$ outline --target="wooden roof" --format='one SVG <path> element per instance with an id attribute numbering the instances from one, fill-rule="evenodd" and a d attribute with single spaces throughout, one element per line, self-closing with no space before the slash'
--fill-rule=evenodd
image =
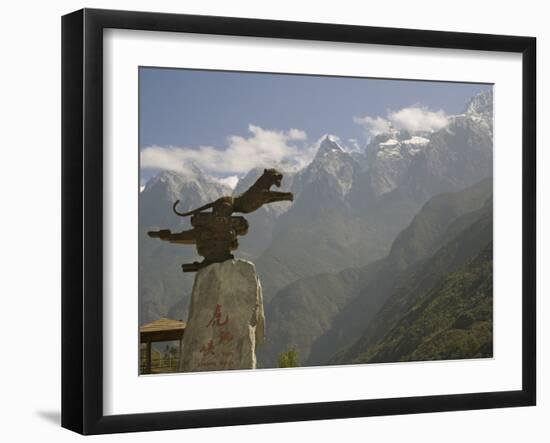
<path id="1" fill-rule="evenodd" d="M 181 339 L 185 330 L 186 323 L 182 321 L 165 318 L 162 318 L 146 324 L 140 327 L 140 339 L 142 342 L 151 341 L 168 341 Z"/>

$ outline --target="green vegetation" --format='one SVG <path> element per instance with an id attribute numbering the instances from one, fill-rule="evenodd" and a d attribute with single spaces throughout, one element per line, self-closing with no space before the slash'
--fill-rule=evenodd
<path id="1" fill-rule="evenodd" d="M 345 364 L 363 362 L 393 362 L 405 359 L 426 359 L 420 350 L 415 356 L 409 355 L 418 347 L 428 345 L 424 342 L 425 334 L 434 339 L 431 345 L 444 347 L 457 345 L 459 340 L 464 342 L 460 349 L 455 351 L 445 350 L 441 352 L 449 357 L 442 357 L 438 354 L 433 358 L 468 358 L 475 355 L 468 344 L 471 333 L 484 335 L 488 329 L 492 329 L 492 325 L 477 324 L 468 335 L 461 332 L 446 333 L 436 339 L 433 335 L 437 329 L 413 323 L 411 319 L 423 312 L 428 307 L 420 304 L 428 299 L 436 301 L 440 295 L 445 295 L 448 291 L 442 291 L 441 286 L 446 280 L 454 275 L 453 284 L 466 283 L 465 274 L 460 274 L 461 269 L 482 253 L 492 240 L 492 201 L 488 199 L 481 209 L 461 216 L 452 221 L 447 230 L 448 235 L 442 236 L 447 240 L 432 256 L 417 262 L 400 272 L 395 272 L 392 279 L 389 273 L 381 273 L 362 291 L 366 291 L 353 303 L 359 314 L 368 315 L 368 311 L 361 311 L 358 302 L 386 291 L 385 299 L 383 305 L 370 314 L 370 318 L 356 338 L 343 345 L 328 362 L 335 364 Z M 470 324 L 467 315 L 459 319 L 463 313 L 460 309 L 452 310 L 442 302 L 430 306 L 432 321 L 459 321 L 459 324 Z M 492 264 L 481 268 L 479 278 L 491 278 Z M 403 337 L 397 347 L 390 352 L 389 337 L 396 339 L 400 333 Z M 458 296 L 463 296 L 463 301 L 471 297 L 466 288 Z M 384 289 L 381 284 L 389 280 L 393 283 Z M 486 309 L 492 309 L 492 299 L 487 301 Z M 484 294 L 492 296 L 492 288 Z M 409 315 L 409 323 L 405 323 L 403 319 Z M 422 328 L 415 332 L 414 327 Z M 432 348 L 432 353 L 438 353 Z M 459 272 L 458 276 L 453 274 Z"/>
<path id="2" fill-rule="evenodd" d="M 478 256 L 456 271 L 448 275 L 437 285 L 418 299 L 385 337 L 355 359 L 354 363 L 426 360 L 456 359 L 492 357 L 493 350 L 492 343 L 493 292 L 492 277 L 492 242 L 490 242 Z"/>
<path id="3" fill-rule="evenodd" d="M 280 353 L 278 357 L 278 367 L 280 368 L 299 367 L 298 352 L 295 347 L 291 347 L 288 351 Z"/>

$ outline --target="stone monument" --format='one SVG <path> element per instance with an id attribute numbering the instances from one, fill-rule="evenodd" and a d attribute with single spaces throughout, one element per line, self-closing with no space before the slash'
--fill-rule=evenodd
<path id="1" fill-rule="evenodd" d="M 280 188 L 283 175 L 275 169 L 265 169 L 263 174 L 249 189 L 239 196 L 222 197 L 197 209 L 183 213 L 176 210 L 179 200 L 174 203 L 173 210 L 178 216 L 191 216 L 192 229 L 176 233 L 166 229 L 147 233 L 152 237 L 178 244 L 194 244 L 204 260 L 181 265 L 184 272 L 196 272 L 179 366 L 179 371 L 188 372 L 256 368 L 256 347 L 264 341 L 265 322 L 261 286 L 253 263 L 235 258 L 231 253 L 239 247 L 237 237 L 247 234 L 249 224 L 243 216 L 232 216 L 234 212 L 249 213 L 258 209 L 264 204 L 282 201 L 293 201 L 293 194 L 289 192 L 280 192 L 269 190 L 274 185 Z"/>
<path id="2" fill-rule="evenodd" d="M 261 285 L 257 276 L 254 265 L 250 261 L 230 259 L 220 263 L 214 263 L 198 271 L 195 280 L 191 298 L 187 326 L 183 340 L 183 353 L 179 367 L 180 371 L 189 372 L 234 369 L 245 369 L 256 368 L 255 348 L 264 340 L 264 314 Z"/>

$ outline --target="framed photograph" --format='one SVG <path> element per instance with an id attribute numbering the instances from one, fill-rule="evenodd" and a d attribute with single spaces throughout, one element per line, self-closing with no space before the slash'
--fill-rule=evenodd
<path id="1" fill-rule="evenodd" d="M 237 18 L 84 9 L 62 17 L 62 270 L 62 426 L 83 434 L 93 434 L 536 405 L 536 396 L 536 157 L 536 38 Z"/>

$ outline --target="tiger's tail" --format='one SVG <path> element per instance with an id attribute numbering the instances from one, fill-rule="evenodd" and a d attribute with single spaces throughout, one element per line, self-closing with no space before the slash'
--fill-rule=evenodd
<path id="1" fill-rule="evenodd" d="M 176 206 L 179 204 L 180 200 L 176 200 L 174 204 L 173 205 L 173 210 L 176 215 L 184 217 L 187 216 L 195 214 L 195 213 L 203 211 L 203 210 L 211 208 L 213 205 L 213 203 L 209 203 L 200 207 L 195 209 L 188 212 L 182 213 L 177 211 Z"/>

